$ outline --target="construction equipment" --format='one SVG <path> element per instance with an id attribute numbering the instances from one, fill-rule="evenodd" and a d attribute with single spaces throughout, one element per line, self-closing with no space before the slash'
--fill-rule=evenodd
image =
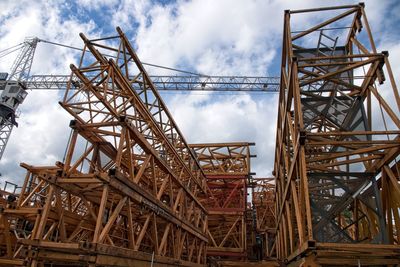
<path id="1" fill-rule="evenodd" d="M 230 92 L 255 92 L 278 93 L 279 85 L 279 77 L 266 77 L 256 76 L 252 77 L 244 76 L 216 76 L 182 75 L 162 75 L 150 75 L 153 82 L 159 91 L 207 91 Z M 70 77 L 69 75 L 31 75 L 26 81 L 26 85 L 29 89 L 54 90 L 65 90 Z M 79 86 L 78 82 L 75 86 Z"/>
<path id="2" fill-rule="evenodd" d="M 60 105 L 75 118 L 70 125 L 74 132 L 68 146 L 65 162 L 49 167 L 36 167 L 22 164 L 28 173 L 18 198 L 13 206 L 7 205 L 0 213 L 2 225 L 1 240 L 3 256 L 0 260 L 2 264 L 20 265 L 23 261 L 30 266 L 41 264 L 63 265 L 68 264 L 79 265 L 134 266 L 155 263 L 159 266 L 183 265 L 188 266 L 204 266 L 206 262 L 207 226 L 207 212 L 199 200 L 206 187 L 204 175 L 199 163 L 180 132 L 129 42 L 121 30 L 117 28 L 118 36 L 113 37 L 118 44 L 115 48 L 106 46 L 103 39 L 89 40 L 82 34 L 87 50 L 80 66 L 70 66 L 74 77 L 83 85 L 74 90 L 72 78 Z M 115 55 L 115 60 L 109 60 L 97 50 L 98 45 Z M 82 151 L 82 141 L 87 144 Z"/>
<path id="3" fill-rule="evenodd" d="M 252 213 L 252 232 L 253 244 L 257 244 L 257 237 L 261 240 L 262 258 L 262 259 L 267 257 L 272 258 L 276 256 L 272 250 L 272 248 L 275 238 L 275 219 L 276 215 L 275 210 L 275 189 L 274 178 L 270 177 L 271 178 L 252 178 L 250 186 L 251 187 L 252 205 L 251 209 Z"/>
<path id="4" fill-rule="evenodd" d="M 256 156 L 250 154 L 250 148 L 254 143 L 212 143 L 208 144 L 193 144 L 189 145 L 195 154 L 205 175 L 208 193 L 207 198 L 202 201 L 208 212 L 208 236 L 209 240 L 207 251 L 208 256 L 216 257 L 221 260 L 245 260 L 247 256 L 246 222 L 247 196 L 247 180 L 251 174 L 250 167 L 250 158 Z"/>
<path id="5" fill-rule="evenodd" d="M 216 266 L 327 266 L 394 266 L 400 264 L 400 163 L 400 99 L 386 51 L 378 54 L 362 4 L 345 6 L 289 11 L 285 11 L 280 87 L 273 182 L 271 178 L 253 178 L 250 165 L 252 143 L 244 142 L 231 143 L 187 144 L 150 77 L 122 31 L 117 27 L 117 36 L 90 40 L 81 35 L 87 49 L 79 66 L 70 65 L 72 70 L 61 106 L 75 118 L 70 125 L 73 132 L 68 144 L 65 161 L 51 166 L 38 167 L 21 164 L 28 172 L 20 194 L 5 193 L 0 198 L 0 265 L 51 266 L 177 266 Z M 293 31 L 291 20 L 296 14 L 323 12 L 332 16 L 305 30 Z M 391 89 L 392 99 L 385 101 L 380 92 Z M 105 41 L 113 38 L 115 46 L 109 46 Z M 252 203 L 246 203 L 250 187 Z M 381 87 L 388 76 L 390 85 Z"/>
<path id="6" fill-rule="evenodd" d="M 400 122 L 398 115 L 400 110 L 400 99 L 389 63 L 387 52 L 378 53 L 376 49 L 363 4 L 355 5 L 291 11 L 285 12 L 281 76 L 274 171 L 276 188 L 276 210 L 277 236 L 274 246 L 279 259 L 293 265 L 381 265 L 400 264 L 399 232 L 400 188 L 399 184 Z M 294 16 L 312 12 L 316 14 L 329 14 L 329 18 L 322 21 L 305 30 L 291 32 L 294 26 L 290 21 Z M 391 90 L 394 101 L 391 105 L 385 101 L 379 90 Z M 319 37 L 315 48 L 305 47 L 318 33 Z M 385 80 L 384 66 L 391 86 L 377 89 Z M 331 41 L 321 41 L 323 27 L 323 37 Z"/>
<path id="7" fill-rule="evenodd" d="M 10 75 L 6 73 L 2 73 L 0 80 L 0 89 L 1 93 L 0 98 L 0 159 L 1 159 L 9 139 L 11 133 L 14 126 L 18 126 L 16 119 L 16 112 L 19 106 L 24 100 L 27 95 L 26 87 L 23 82 L 27 80 L 29 76 L 36 47 L 39 40 L 38 38 L 27 38 L 22 45 L 18 55 L 13 64 Z"/>
<path id="8" fill-rule="evenodd" d="M 18 107 L 23 101 L 27 95 L 27 90 L 66 90 L 67 84 L 70 80 L 70 75 L 30 75 L 30 71 L 32 64 L 36 47 L 39 42 L 62 46 L 78 50 L 83 50 L 77 48 L 36 38 L 27 38 L 24 43 L 17 46 L 13 50 L 7 49 L 0 52 L 0 58 L 13 52 L 20 51 L 13 65 L 8 81 L 5 81 L 8 75 L 7 73 L 0 73 L 0 91 L 2 91 L 0 102 L 0 160 L 1 160 L 12 131 L 13 126 L 18 126 L 16 120 Z M 190 72 L 183 71 L 186 75 L 155 76 L 150 76 L 154 84 L 158 90 L 175 91 L 201 91 L 246 92 L 278 92 L 279 82 L 279 78 L 275 77 L 258 77 L 236 76 L 218 76 L 196 75 Z M 164 68 L 175 71 L 181 71 L 179 70 L 148 63 L 143 63 L 146 65 Z M 72 80 L 73 87 L 78 89 L 81 85 L 78 80 Z"/>

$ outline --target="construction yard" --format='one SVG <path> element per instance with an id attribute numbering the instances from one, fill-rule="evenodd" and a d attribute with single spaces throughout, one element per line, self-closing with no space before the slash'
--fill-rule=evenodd
<path id="1" fill-rule="evenodd" d="M 351 5 L 285 11 L 281 16 L 284 21 L 280 47 L 279 77 L 199 76 L 187 73 L 183 76 L 151 75 L 146 71 L 150 64 L 141 61 L 132 42 L 119 26 L 111 36 L 92 37 L 80 32 L 82 43 L 80 54 L 79 62 L 70 62 L 70 73 L 66 75 L 29 75 L 37 43 L 46 41 L 35 38 L 27 39 L 21 46 L 11 72 L 0 74 L 0 160 L 14 128 L 18 125 L 18 111 L 29 89 L 47 89 L 62 90 L 61 108 L 72 117 L 69 124 L 71 132 L 67 141 L 63 160 L 47 166 L 38 166 L 25 162 L 19 163 L 25 174 L 21 184 L 6 182 L 0 192 L 0 266 L 265 266 L 400 266 L 400 97 L 390 62 L 398 65 L 397 58 L 390 58 L 390 51 L 379 51 L 363 3 Z M 235 142 L 188 143 L 160 92 L 172 90 L 251 92 L 274 92 L 278 94 L 275 146 L 271 175 L 267 177 L 258 177 L 252 168 L 256 144 L 252 139 Z M 294 32 L 296 18 L 311 14 L 319 19 L 316 23 Z"/>

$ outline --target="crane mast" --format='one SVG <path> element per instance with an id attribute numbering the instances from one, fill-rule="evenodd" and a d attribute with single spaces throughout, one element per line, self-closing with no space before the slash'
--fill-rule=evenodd
<path id="1" fill-rule="evenodd" d="M 16 121 L 16 112 L 19 106 L 24 100 L 27 95 L 26 86 L 24 83 L 29 77 L 30 72 L 37 44 L 40 40 L 36 38 L 29 38 L 25 39 L 24 44 L 13 64 L 11 72 L 7 80 L 7 75 L 2 75 L 3 81 L 0 81 L 0 90 L 2 91 L 0 97 L 0 160 L 2 157 L 6 146 L 10 137 L 13 127 L 19 125 Z"/>
<path id="2" fill-rule="evenodd" d="M 37 44 L 40 40 L 39 38 L 35 37 L 31 38 L 26 38 L 24 42 L 25 45 L 24 45 L 13 64 L 11 72 L 9 78 L 9 80 L 24 81 L 28 79 L 29 77 L 30 72 Z"/>

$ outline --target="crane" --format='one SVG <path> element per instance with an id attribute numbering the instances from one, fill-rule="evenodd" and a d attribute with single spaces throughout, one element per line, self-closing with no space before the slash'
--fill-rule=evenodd
<path id="1" fill-rule="evenodd" d="M 279 89 L 279 77 L 245 76 L 209 76 L 187 75 L 150 75 L 151 79 L 156 86 L 157 90 L 166 91 L 220 91 L 243 92 L 268 92 L 277 93 Z M 61 90 L 65 89 L 67 84 L 70 79 L 70 75 L 31 75 L 26 81 L 26 87 L 30 89 L 55 90 Z M 76 81 L 76 86 L 78 86 L 78 81 Z"/>
<path id="2" fill-rule="evenodd" d="M 27 95 L 26 87 L 23 82 L 29 78 L 30 71 L 37 44 L 40 40 L 35 37 L 33 38 L 26 38 L 18 55 L 14 62 L 9 77 L 7 73 L 0 75 L 0 90 L 2 91 L 0 97 L 0 159 L 1 159 L 13 128 L 14 126 L 18 126 L 16 119 L 16 112 L 19 106 L 24 100 Z"/>
<path id="3" fill-rule="evenodd" d="M 28 93 L 27 89 L 40 90 L 65 90 L 71 77 L 70 75 L 30 75 L 31 68 L 37 44 L 41 42 L 73 49 L 78 50 L 82 49 L 54 42 L 48 41 L 34 37 L 26 38 L 24 42 L 16 46 L 0 51 L 0 58 L 1 58 L 15 51 L 19 51 L 11 69 L 10 75 L 4 72 L 0 73 L 0 161 L 2 157 L 14 126 L 18 126 L 16 119 L 19 105 L 22 104 Z M 209 91 L 242 92 L 278 92 L 280 79 L 276 77 L 246 76 L 211 76 L 198 74 L 143 62 L 144 65 L 163 68 L 184 73 L 184 75 L 154 75 L 150 76 L 157 89 L 163 91 Z M 71 81 L 76 88 L 80 87 L 79 81 Z"/>

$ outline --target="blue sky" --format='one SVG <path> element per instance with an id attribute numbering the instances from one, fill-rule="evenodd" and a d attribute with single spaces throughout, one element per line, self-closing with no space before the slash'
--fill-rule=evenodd
<path id="1" fill-rule="evenodd" d="M 335 4 L 357 4 L 359 1 L 326 1 L 310 0 L 306 1 L 272 0 L 231 1 L 226 0 L 158 1 L 130 0 L 30 1 L 0 0 L 0 51 L 21 42 L 26 36 L 34 36 L 51 41 L 82 47 L 82 43 L 78 35 L 81 31 L 91 38 L 115 34 L 115 26 L 121 26 L 135 47 L 142 61 L 212 75 L 279 76 L 281 42 L 284 10 L 316 7 Z M 253 161 L 253 170 L 260 177 L 271 176 L 275 141 L 275 130 L 277 106 L 277 94 L 225 94 L 199 93 L 173 94 L 163 94 L 170 110 L 188 142 L 219 142 L 242 141 L 257 142 L 252 152 L 258 156 Z M 0 171 L 3 175 L 0 179 L 18 181 L 23 180 L 23 171 L 18 166 L 20 162 L 36 165 L 51 165 L 62 158 L 69 133 L 68 123 L 71 118 L 57 103 L 62 96 L 62 92 L 31 91 L 21 108 L 20 125 L 14 132 L 0 166 Z M 382 0 L 367 0 L 366 10 L 379 51 L 388 49 L 396 78 L 400 73 L 400 69 L 395 59 L 400 58 L 400 32 L 398 28 L 400 17 L 400 5 L 398 1 Z M 69 74 L 69 64 L 76 62 L 79 53 L 75 51 L 40 43 L 37 50 L 32 68 L 33 74 Z M 0 71 L 7 71 L 16 55 L 0 60 Z M 300 28 L 313 22 L 314 18 L 309 15 L 298 22 Z M 147 68 L 151 74 L 172 74 L 159 69 Z"/>

